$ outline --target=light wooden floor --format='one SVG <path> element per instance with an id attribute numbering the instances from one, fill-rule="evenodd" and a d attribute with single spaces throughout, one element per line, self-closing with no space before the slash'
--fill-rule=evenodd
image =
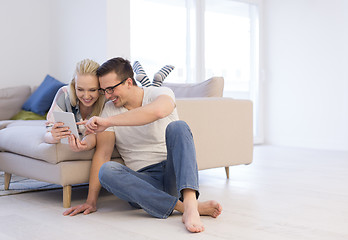
<path id="1" fill-rule="evenodd" d="M 254 150 L 254 162 L 248 166 L 235 166 L 230 168 L 230 180 L 226 180 L 224 168 L 200 171 L 201 200 L 216 199 L 221 203 L 224 209 L 222 215 L 218 218 L 202 217 L 206 231 L 199 234 L 191 234 L 186 231 L 181 221 L 181 215 L 177 213 L 165 220 L 156 219 L 149 216 L 141 210 L 133 210 L 128 204 L 105 192 L 100 195 L 98 212 L 86 216 L 66 217 L 62 216 L 63 209 L 61 205 L 62 190 L 30 193 L 0 197 L 0 240 L 15 239 L 56 240 L 69 239 L 216 239 L 251 239 L 302 240 L 309 239 L 322 240 L 348 240 L 348 152 L 340 152 L 286 148 L 267 146 L 256 146 Z M 87 193 L 87 188 L 74 188 L 73 193 L 73 205 L 81 203 L 85 200 Z"/>

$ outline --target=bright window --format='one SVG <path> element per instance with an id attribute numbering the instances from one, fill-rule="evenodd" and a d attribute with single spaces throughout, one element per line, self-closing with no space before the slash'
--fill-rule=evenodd
<path id="1" fill-rule="evenodd" d="M 149 77 L 151 79 L 158 70 L 165 65 L 169 64 L 175 66 L 175 70 L 168 77 L 165 81 L 178 82 L 186 82 L 186 15 L 185 0 L 166 0 L 162 1 L 152 0 L 131 0 L 131 57 L 133 61 L 137 60 L 141 63 Z"/>
<path id="2" fill-rule="evenodd" d="M 224 87 L 225 93 L 231 94 L 231 92 L 248 92 L 250 88 L 250 63 L 251 59 L 250 48 L 250 31 L 251 27 L 249 13 L 249 4 L 225 0 L 210 0 L 206 1 L 205 22 L 205 70 L 206 76 L 223 76 L 226 82 Z"/>
<path id="3" fill-rule="evenodd" d="M 225 78 L 224 96 L 242 99 L 251 99 L 254 104 L 254 135 L 257 142 L 262 141 L 259 112 L 259 10 L 261 0 L 246 1 L 224 0 L 131 0 L 131 60 L 139 60 L 150 78 L 165 64 L 175 65 L 175 69 L 165 81 L 172 82 L 201 82 L 213 76 L 221 76 Z"/>

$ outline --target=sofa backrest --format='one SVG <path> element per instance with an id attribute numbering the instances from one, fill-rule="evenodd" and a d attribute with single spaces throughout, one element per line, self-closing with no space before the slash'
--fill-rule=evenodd
<path id="1" fill-rule="evenodd" d="M 223 93 L 224 83 L 223 77 L 213 77 L 205 81 L 198 83 L 168 83 L 164 82 L 163 85 L 172 89 L 177 99 L 178 98 L 206 97 L 222 97 Z M 6 120 L 10 119 L 21 110 L 22 106 L 31 94 L 36 90 L 37 86 L 33 87 L 25 85 L 21 86 L 0 89 L 0 120 Z"/>
<path id="2" fill-rule="evenodd" d="M 198 83 L 168 83 L 164 82 L 162 86 L 168 87 L 172 89 L 176 97 L 176 98 L 180 98 L 203 97 L 222 97 L 223 95 L 224 81 L 223 77 L 213 77 L 205 81 Z"/>

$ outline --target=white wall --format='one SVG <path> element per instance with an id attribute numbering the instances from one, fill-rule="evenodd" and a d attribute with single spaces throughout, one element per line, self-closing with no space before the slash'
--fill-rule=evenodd
<path id="1" fill-rule="evenodd" d="M 68 82 L 72 76 L 77 62 L 85 58 L 93 59 L 101 64 L 107 60 L 116 56 L 121 56 L 127 58 L 130 56 L 130 22 L 129 9 L 130 5 L 129 1 L 119 0 L 54 0 L 51 5 L 52 19 L 52 52 L 51 65 L 51 73 L 61 81 Z"/>
<path id="2" fill-rule="evenodd" d="M 51 42 L 52 46 L 51 53 L 51 69 L 50 73 L 59 80 L 63 82 L 67 82 L 71 80 L 77 62 L 85 58 L 89 58 L 101 63 L 105 61 L 107 52 L 106 43 L 106 38 L 107 34 L 106 29 L 106 24 L 107 20 L 106 15 L 106 1 L 90 0 L 76 0 L 72 1 L 68 0 L 57 0 L 55 1 L 51 1 Z"/>
<path id="3" fill-rule="evenodd" d="M 127 59 L 130 59 L 130 1 L 118 0 L 107 0 L 107 59 L 115 57 L 120 56 Z"/>
<path id="4" fill-rule="evenodd" d="M 23 84 L 34 85 L 39 85 L 47 74 L 49 74 L 61 81 L 66 83 L 71 80 L 75 67 L 76 63 L 85 58 L 89 58 L 101 63 L 105 62 L 112 51 L 115 56 L 123 54 L 122 47 L 118 47 L 118 49 L 111 51 L 112 44 L 119 46 L 122 42 L 118 43 L 117 38 L 121 36 L 114 33 L 120 29 L 116 28 L 107 30 L 108 26 L 108 22 L 113 21 L 115 18 L 108 17 L 107 5 L 109 0 L 76 0 L 72 1 L 68 0 L 16 0 L 10 1 L 4 0 L 0 0 L 0 27 L 1 31 L 0 46 L 1 57 L 0 58 L 0 88 L 15 86 Z M 114 42 L 110 43 L 109 38 L 110 33 L 114 36 Z M 114 1 L 114 3 L 120 2 L 120 0 Z"/>
<path id="5" fill-rule="evenodd" d="M 348 40 L 348 0 L 265 0 L 265 42 L 266 76 L 264 84 L 265 94 L 265 137 L 267 143 L 279 145 L 342 150 L 348 150 L 348 50 L 347 46 Z"/>
<path id="6" fill-rule="evenodd" d="M 42 81 L 50 69 L 50 50 L 51 46 L 50 35 L 50 20 L 49 1 L 43 0 L 33 0 L 29 1 L 23 0 L 16 0 L 10 1 L 4 0 L 0 0 L 0 88 L 15 86 L 26 83 L 30 85 L 35 85 Z"/>

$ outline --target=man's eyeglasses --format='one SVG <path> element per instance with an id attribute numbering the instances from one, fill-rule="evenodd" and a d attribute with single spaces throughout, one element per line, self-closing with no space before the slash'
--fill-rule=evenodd
<path id="1" fill-rule="evenodd" d="M 108 87 L 105 89 L 99 88 L 98 90 L 101 95 L 105 95 L 105 92 L 109 94 L 112 94 L 113 93 L 115 88 L 125 82 L 125 81 L 129 78 L 125 79 L 119 83 L 113 86 L 109 87 Z"/>

